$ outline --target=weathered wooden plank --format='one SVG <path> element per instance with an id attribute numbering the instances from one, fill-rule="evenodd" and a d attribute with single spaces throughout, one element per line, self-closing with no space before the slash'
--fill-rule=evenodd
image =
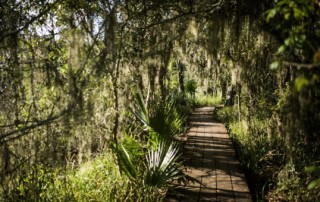
<path id="1" fill-rule="evenodd" d="M 190 128 L 187 141 L 185 145 L 184 157 L 185 161 L 185 174 L 189 176 L 191 180 L 185 185 L 181 185 L 176 191 L 180 193 L 180 198 L 173 201 L 238 201 L 251 202 L 251 197 L 247 183 L 238 161 L 236 159 L 236 154 L 231 141 L 223 124 L 214 121 L 212 116 L 213 112 L 213 108 L 206 107 L 197 109 L 194 112 L 190 117 Z"/>

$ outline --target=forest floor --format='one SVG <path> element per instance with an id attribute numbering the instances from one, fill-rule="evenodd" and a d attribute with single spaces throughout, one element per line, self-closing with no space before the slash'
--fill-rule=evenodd
<path id="1" fill-rule="evenodd" d="M 190 127 L 184 147 L 183 157 L 185 160 L 185 168 L 184 173 L 187 175 L 188 183 L 177 183 L 177 188 L 173 189 L 173 194 L 168 201 L 239 201 L 243 202 L 252 200 L 246 180 L 236 156 L 235 150 L 224 125 L 214 120 L 213 115 L 213 107 L 196 108 L 189 118 Z"/>

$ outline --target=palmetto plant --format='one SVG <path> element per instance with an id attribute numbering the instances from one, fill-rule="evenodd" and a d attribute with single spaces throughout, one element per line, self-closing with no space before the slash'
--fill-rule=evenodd
<path id="1" fill-rule="evenodd" d="M 140 90 L 137 91 L 133 93 L 133 94 L 135 101 L 135 108 L 136 108 L 133 112 L 136 117 L 144 124 L 145 129 L 150 125 L 149 116 L 148 110 L 146 104 L 144 102 L 142 94 Z"/>
<path id="2" fill-rule="evenodd" d="M 149 131 L 149 140 L 154 141 L 156 145 L 160 139 L 167 140 L 180 133 L 186 120 L 186 117 L 178 113 L 176 109 L 175 103 L 174 101 L 170 102 L 155 104 L 152 108 L 148 110 L 143 100 L 142 94 L 139 90 L 138 92 L 134 93 L 135 101 L 136 106 L 133 112 L 137 118 L 143 125 L 145 130 Z"/>
<path id="3" fill-rule="evenodd" d="M 146 157 L 146 163 L 145 170 L 146 168 L 145 177 L 145 183 L 151 186 L 160 187 L 166 186 L 172 180 L 183 177 L 183 175 L 180 169 L 182 165 L 181 161 L 179 159 L 180 155 L 179 148 L 177 144 L 173 142 L 161 141 L 157 149 L 153 151 L 149 151 Z"/>
<path id="4" fill-rule="evenodd" d="M 128 176 L 133 184 L 140 188 L 142 187 L 146 190 L 160 190 L 167 187 L 172 180 L 183 177 L 183 174 L 181 170 L 182 163 L 180 159 L 180 154 L 179 145 L 173 141 L 173 136 L 178 134 L 183 125 L 185 118 L 176 111 L 174 103 L 161 104 L 155 105 L 150 109 L 148 110 L 144 102 L 141 92 L 134 93 L 135 101 L 135 108 L 133 112 L 138 120 L 143 124 L 143 128 L 148 134 L 147 142 L 143 142 L 143 137 L 140 143 L 140 148 L 136 145 L 134 151 L 143 151 L 143 154 L 137 155 L 137 152 L 133 152 L 133 146 L 124 142 L 121 142 L 113 147 L 116 154 L 121 171 Z M 146 148 L 141 145 L 147 145 Z M 137 143 L 139 141 L 132 141 Z"/>
<path id="5" fill-rule="evenodd" d="M 116 153 L 118 161 L 118 163 L 120 167 L 122 172 L 123 172 L 128 176 L 130 180 L 135 181 L 138 177 L 138 173 L 139 169 L 138 167 L 134 165 L 133 160 L 126 148 L 121 144 L 119 144 L 118 147 L 113 147 L 115 153 Z"/>
<path id="6" fill-rule="evenodd" d="M 146 152 L 145 159 L 145 163 L 140 167 L 134 164 L 131 156 L 127 150 L 123 145 L 119 145 L 116 150 L 118 161 L 122 171 L 135 183 L 142 183 L 148 186 L 157 187 L 163 187 L 167 186 L 170 181 L 184 176 L 181 170 L 182 163 L 180 160 L 180 154 L 179 147 L 176 142 L 166 141 L 160 141 L 157 149 Z"/>
<path id="7" fill-rule="evenodd" d="M 169 139 L 173 137 L 175 135 L 179 134 L 179 133 L 183 127 L 184 121 L 185 123 L 185 118 L 176 111 L 174 103 L 167 103 L 165 104 L 160 104 L 152 111 L 154 112 L 150 114 L 150 126 L 152 130 L 159 134 L 161 138 Z"/>

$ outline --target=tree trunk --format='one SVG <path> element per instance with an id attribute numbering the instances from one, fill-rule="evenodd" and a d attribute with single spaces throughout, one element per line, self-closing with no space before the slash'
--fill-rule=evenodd
<path id="1" fill-rule="evenodd" d="M 182 94 L 184 98 L 185 89 L 184 88 L 184 65 L 179 61 L 177 65 L 178 67 L 178 76 L 180 91 Z"/>
<path id="2" fill-rule="evenodd" d="M 241 120 L 241 85 L 239 84 L 237 85 L 237 89 L 238 93 L 237 91 L 238 97 L 237 95 L 238 101 L 238 120 L 240 124 Z"/>
<path id="3" fill-rule="evenodd" d="M 152 64 L 150 65 L 148 65 L 148 77 L 149 81 L 148 92 L 146 102 L 147 107 L 150 108 L 151 105 L 154 100 L 155 83 L 156 73 L 156 65 Z"/>
<path id="4" fill-rule="evenodd" d="M 160 67 L 159 76 L 159 80 L 160 92 L 161 100 L 164 101 L 167 95 L 165 94 L 167 94 L 166 90 L 165 81 L 167 73 L 167 69 L 169 64 L 171 54 L 172 46 L 172 42 L 170 41 L 166 48 L 165 52 L 163 56 L 163 63 Z"/>
<path id="5" fill-rule="evenodd" d="M 225 105 L 228 106 L 233 106 L 235 102 L 236 92 L 235 86 L 233 85 L 232 85 L 228 87 L 228 91 L 227 92 Z"/>
<path id="6" fill-rule="evenodd" d="M 112 84 L 113 98 L 114 119 L 112 132 L 113 136 L 113 141 L 117 146 L 118 144 L 118 139 L 119 117 L 119 102 L 118 89 L 119 67 L 120 63 L 120 59 L 119 55 L 120 51 L 116 46 L 116 37 L 115 37 L 117 25 L 116 10 L 117 12 L 117 2 L 116 0 L 116 5 L 114 5 L 110 13 L 109 17 L 109 19 L 107 15 L 107 19 L 109 23 L 106 28 L 107 32 L 105 33 L 108 33 L 105 39 L 105 44 L 107 48 L 108 46 L 108 52 L 111 53 L 112 66 L 112 70 L 110 72 Z"/>

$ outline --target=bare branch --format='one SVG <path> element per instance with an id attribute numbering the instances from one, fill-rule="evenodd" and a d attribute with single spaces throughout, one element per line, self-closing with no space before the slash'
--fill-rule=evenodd
<path id="1" fill-rule="evenodd" d="M 285 61 L 281 63 L 287 66 L 293 66 L 299 68 L 313 69 L 314 68 L 320 68 L 320 63 L 308 64 L 299 63 L 291 62 L 290 62 Z"/>
<path id="2" fill-rule="evenodd" d="M 4 143 L 22 136 L 27 135 L 25 134 L 21 134 L 15 137 L 8 139 L 4 139 L 18 133 L 22 133 L 27 131 L 31 129 L 37 128 L 37 127 L 50 124 L 59 118 L 63 117 L 63 116 L 71 111 L 76 105 L 77 104 L 69 104 L 67 108 L 58 114 L 54 116 L 50 116 L 46 119 L 41 121 L 35 122 L 33 124 L 8 132 L 9 133 L 0 134 L 0 145 Z"/>
<path id="3" fill-rule="evenodd" d="M 47 5 L 49 6 L 45 8 L 36 16 L 35 16 L 32 18 L 21 27 L 18 29 L 8 33 L 4 33 L 4 34 L 2 37 L 0 34 L 0 41 L 4 41 L 3 40 L 11 35 L 13 35 L 17 34 L 23 30 L 27 28 L 33 23 L 50 11 L 52 7 L 56 5 L 56 4 L 60 2 L 60 0 L 58 0 L 52 3 L 53 4 Z"/>

